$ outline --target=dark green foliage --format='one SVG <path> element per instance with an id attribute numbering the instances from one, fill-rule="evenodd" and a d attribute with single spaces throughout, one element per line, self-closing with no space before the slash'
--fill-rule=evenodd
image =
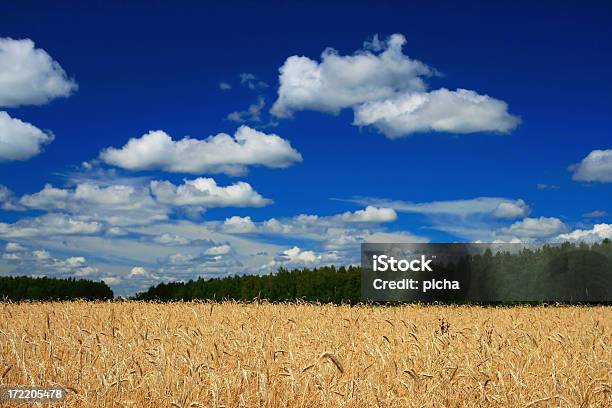
<path id="1" fill-rule="evenodd" d="M 26 276 L 17 276 L 15 277 L 0 277 L 0 301 L 46 300 L 72 300 L 76 299 L 95 300 L 102 300 L 113 299 L 113 291 L 103 282 L 96 282 L 88 280 L 62 279 L 49 278 L 45 277 L 39 278 L 34 278 Z"/>
<path id="2" fill-rule="evenodd" d="M 136 299 L 143 300 L 158 300 L 163 301 L 205 299 L 251 301 L 255 299 L 265 299 L 271 301 L 285 301 L 300 300 L 312 302 L 333 303 L 356 303 L 360 301 L 360 277 L 361 269 L 353 266 L 337 268 L 333 266 L 313 268 L 295 269 L 290 271 L 282 268 L 274 275 L 248 275 L 209 279 L 205 280 L 200 277 L 197 281 L 165 283 L 152 287 L 146 292 L 136 295 Z"/>
<path id="3" fill-rule="evenodd" d="M 567 243 L 556 246 L 545 245 L 537 250 L 524 249 L 519 254 L 499 253 L 492 256 L 475 256 L 470 259 L 471 277 L 470 287 L 467 298 L 483 301 L 493 300 L 510 301 L 522 300 L 537 301 L 589 302 L 594 301 L 608 301 L 612 296 L 612 245 L 605 242 L 590 246 L 583 243 L 578 245 Z"/>

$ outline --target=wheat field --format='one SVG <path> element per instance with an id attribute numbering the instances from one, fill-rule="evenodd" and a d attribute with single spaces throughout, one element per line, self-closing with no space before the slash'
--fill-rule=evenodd
<path id="1" fill-rule="evenodd" d="M 85 407 L 544 407 L 612 407 L 612 310 L 608 307 L 517 307 L 417 306 L 385 307 L 296 304 L 189 303 L 91 302 L 42 303 L 3 304 L 0 325 L 0 383 L 6 385 L 62 385 L 68 390 L 67 400 L 54 406 Z"/>

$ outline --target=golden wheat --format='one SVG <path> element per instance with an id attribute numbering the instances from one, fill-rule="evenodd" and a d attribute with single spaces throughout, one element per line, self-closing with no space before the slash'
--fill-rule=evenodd
<path id="1" fill-rule="evenodd" d="M 62 385 L 69 390 L 64 406 L 79 407 L 505 407 L 612 407 L 612 310 L 608 307 L 533 307 L 491 308 L 452 306 L 357 307 L 301 304 L 180 303 L 162 304 L 133 302 L 96 303 L 66 302 L 46 303 L 0 304 L 0 383 L 7 385 Z"/>

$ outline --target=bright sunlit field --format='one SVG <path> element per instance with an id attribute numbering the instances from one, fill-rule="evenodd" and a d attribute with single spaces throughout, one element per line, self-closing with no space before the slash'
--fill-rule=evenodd
<path id="1" fill-rule="evenodd" d="M 64 406 L 77 407 L 490 407 L 612 407 L 612 315 L 610 307 L 510 307 L 416 306 L 384 307 L 295 304 L 175 303 L 110 302 L 106 303 L 69 302 L 0 304 L 0 382 L 5 385 L 62 385 L 69 391 Z"/>

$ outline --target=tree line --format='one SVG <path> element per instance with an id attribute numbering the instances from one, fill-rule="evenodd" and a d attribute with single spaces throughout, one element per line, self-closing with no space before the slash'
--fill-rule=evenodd
<path id="1" fill-rule="evenodd" d="M 113 292 L 103 281 L 97 282 L 82 279 L 78 280 L 72 278 L 62 279 L 43 277 L 15 276 L 0 276 L 0 301 L 49 300 L 73 300 L 77 299 L 94 300 L 106 300 L 115 298 Z"/>
<path id="2" fill-rule="evenodd" d="M 353 266 L 345 267 L 326 266 L 312 269 L 308 268 L 288 270 L 281 267 L 275 274 L 265 275 L 245 275 L 206 279 L 200 278 L 186 282 L 179 282 L 161 283 L 150 288 L 145 292 L 137 294 L 134 299 L 141 300 L 173 301 L 178 300 L 193 300 L 197 299 L 251 301 L 257 299 L 265 299 L 271 301 L 290 301 L 301 300 L 311 302 L 336 303 L 356 303 L 360 301 L 361 268 Z"/>

